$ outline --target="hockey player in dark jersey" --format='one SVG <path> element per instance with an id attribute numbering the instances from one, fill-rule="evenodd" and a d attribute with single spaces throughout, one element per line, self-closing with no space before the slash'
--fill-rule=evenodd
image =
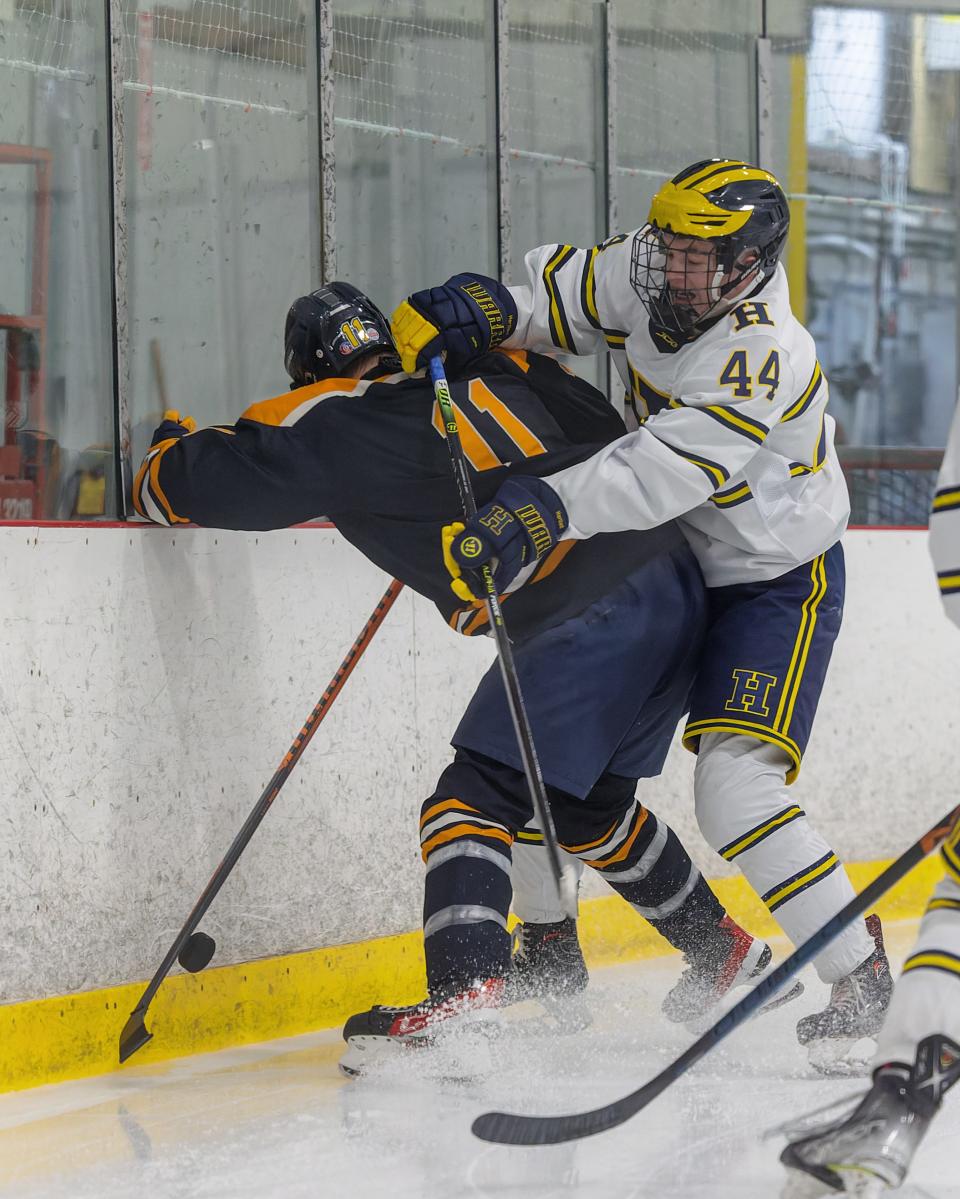
<path id="1" fill-rule="evenodd" d="M 664 1004 L 668 1017 L 683 1020 L 697 1016 L 729 990 L 766 970 L 771 951 L 729 918 L 672 831 L 634 797 L 637 778 L 659 774 L 693 677 L 704 621 L 704 588 L 696 563 L 679 532 L 669 523 L 653 531 L 616 533 L 566 545 L 522 576 L 503 599 L 516 662 L 562 847 L 591 865 L 686 958 L 688 967 Z M 293 390 L 249 408 L 235 425 L 195 430 L 176 413 L 166 413 L 134 482 L 134 503 L 140 514 L 159 523 L 256 530 L 284 527 L 325 514 L 366 557 L 436 603 L 448 625 L 469 636 L 486 631 L 485 608 L 455 600 L 437 551 L 443 527 L 459 503 L 431 382 L 400 371 L 386 319 L 366 297 L 345 283 L 335 283 L 295 302 L 287 317 L 285 359 Z M 411 1008 L 374 1008 L 351 1018 L 343 1034 L 353 1044 L 428 1036 L 439 1021 L 526 994 L 512 983 L 507 917 L 511 895 L 511 848 L 533 815 L 497 666 L 481 682 L 452 739 L 456 754 L 423 807 L 419 837 L 426 867 L 424 926 L 428 998 Z M 623 424 L 602 395 L 551 359 L 536 354 L 492 352 L 471 364 L 470 373 L 450 381 L 478 503 L 487 502 L 516 469 L 535 477 L 579 461 L 623 433 Z"/>

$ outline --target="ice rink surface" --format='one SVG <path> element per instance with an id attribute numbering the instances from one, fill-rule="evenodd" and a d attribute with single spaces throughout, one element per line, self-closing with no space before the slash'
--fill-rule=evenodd
<path id="1" fill-rule="evenodd" d="M 570 1036 L 548 1031 L 531 1005 L 513 1010 L 495 1042 L 406 1055 L 360 1080 L 348 1082 L 336 1070 L 342 1043 L 333 1031 L 149 1066 L 131 1066 L 114 1075 L 0 1096 L 0 1196 L 21 1199 L 209 1199 L 301 1199 L 417 1199 L 590 1197 L 594 1199 L 777 1199 L 784 1179 L 777 1157 L 782 1141 L 760 1141 L 763 1129 L 865 1087 L 861 1079 L 827 1081 L 814 1076 L 792 1034 L 796 1018 L 820 1005 L 827 990 L 807 971 L 804 997 L 741 1028 L 643 1112 L 615 1131 L 555 1148 L 521 1149 L 484 1145 L 468 1131 L 473 1116 L 488 1109 L 550 1114 L 600 1105 L 637 1088 L 681 1052 L 692 1038 L 659 1017 L 659 1002 L 679 970 L 676 958 L 595 970 L 588 997 L 593 1025 Z M 916 1159 L 909 1185 L 894 1194 L 903 1199 L 960 1199 L 956 1144 L 960 1125 L 960 1095 L 950 1097 Z M 910 945 L 912 926 L 892 930 L 890 955 L 899 961 Z M 464 1066 L 485 1075 L 470 1082 L 451 1080 Z"/>

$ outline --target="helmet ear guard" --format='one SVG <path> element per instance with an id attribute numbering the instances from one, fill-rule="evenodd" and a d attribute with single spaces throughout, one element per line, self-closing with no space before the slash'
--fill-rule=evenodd
<path id="1" fill-rule="evenodd" d="M 326 378 L 340 376 L 358 359 L 379 351 L 396 354 L 388 320 L 370 298 L 347 282 L 336 281 L 294 301 L 286 316 L 284 364 L 294 386 L 303 386 Z"/>

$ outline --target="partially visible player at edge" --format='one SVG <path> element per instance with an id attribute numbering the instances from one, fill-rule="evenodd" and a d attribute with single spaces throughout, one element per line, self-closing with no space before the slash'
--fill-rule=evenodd
<path id="1" fill-rule="evenodd" d="M 696 561 L 678 531 L 670 523 L 657 531 L 620 533 L 562 547 L 505 599 L 515 657 L 560 839 L 567 849 L 589 863 L 689 961 L 663 1008 L 674 1021 L 699 1015 L 731 988 L 759 975 L 769 966 L 770 950 L 730 920 L 672 831 L 634 798 L 636 779 L 658 774 L 688 696 L 703 632 L 705 593 Z M 136 478 L 133 499 L 140 514 L 162 524 L 193 523 L 220 528 L 280 528 L 328 513 L 343 536 L 371 560 L 436 603 L 449 625 L 470 636 L 486 629 L 483 605 L 455 602 L 439 552 L 441 529 L 458 496 L 431 381 L 401 373 L 386 320 L 368 299 L 346 283 L 335 283 L 295 302 L 286 319 L 286 364 L 294 390 L 249 408 L 235 425 L 194 431 L 175 413 L 166 414 Z M 533 813 L 496 663 L 479 686 L 452 740 L 457 754 L 422 809 L 421 844 L 425 865 L 424 936 L 429 996 L 413 1008 L 375 1008 L 351 1018 L 343 1032 L 350 1045 L 430 1035 L 434 1024 L 467 1008 L 495 1006 L 540 988 L 575 990 L 587 981 L 572 930 L 553 928 L 550 937 L 525 938 L 517 969 L 511 972 L 507 918 L 511 895 L 511 850 Z M 545 473 L 580 459 L 624 433 L 623 423 L 598 392 L 550 359 L 522 352 L 494 352 L 477 359 L 468 376 L 452 379 L 452 394 L 478 500 L 484 504 L 509 478 L 508 460 Z M 359 1048 L 345 1067 L 353 1070 L 368 1053 Z M 574 970 L 553 969 L 568 953 Z"/>
<path id="2" fill-rule="evenodd" d="M 652 528 L 676 518 L 699 560 L 709 591 L 709 627 L 683 743 L 698 754 L 694 785 L 697 815 L 704 837 L 723 858 L 738 865 L 795 945 L 802 943 L 854 895 L 839 859 L 787 791 L 799 770 L 843 611 L 844 561 L 840 540 L 849 515 L 848 494 L 833 445 L 834 420 L 826 414 L 828 388 L 811 337 L 792 313 L 781 255 L 790 225 L 787 199 L 773 175 L 737 160 L 700 161 L 679 173 L 655 194 L 646 226 L 589 248 L 548 244 L 526 254 L 527 284 L 508 288 L 488 277 L 465 274 L 411 296 L 394 313 L 393 331 L 406 370 L 444 349 L 454 367 L 493 345 L 589 354 L 610 350 L 639 427 L 580 463 L 538 479 L 517 478 L 452 541 L 453 574 L 497 557 L 497 586 L 506 586 L 523 559 L 524 522 L 539 524 L 538 552 L 601 533 Z M 850 929 L 816 959 L 818 974 L 833 987 L 826 1009 L 801 1019 L 796 1030 L 814 1065 L 828 1073 L 841 1067 L 855 1040 L 878 1032 L 892 989 L 879 920 L 874 915 Z"/>
<path id="3" fill-rule="evenodd" d="M 780 1156 L 790 1173 L 784 1199 L 811 1199 L 846 1191 L 870 1199 L 902 1184 L 916 1151 L 942 1101 L 944 1093 L 960 1078 L 960 824 L 956 825 L 941 852 L 946 872 L 928 904 L 914 949 L 895 988 L 878 1043 L 872 1087 L 850 1115 L 803 1133 Z M 960 627 L 960 408 L 958 404 L 933 504 L 930 528 L 930 548 L 947 617 Z"/>

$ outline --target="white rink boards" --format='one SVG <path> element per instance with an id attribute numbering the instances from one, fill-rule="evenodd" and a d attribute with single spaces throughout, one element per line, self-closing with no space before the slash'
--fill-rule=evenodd
<path id="1" fill-rule="evenodd" d="M 256 535 L 190 528 L 0 528 L 0 548 L 9 585 L 0 588 L 0 760 L 9 796 L 0 825 L 0 859 L 17 862 L 0 896 L 0 1002 L 11 1003 L 147 979 L 389 581 L 330 529 L 296 529 Z M 404 932 L 419 925 L 422 870 L 415 838 L 419 810 L 449 755 L 448 739 L 476 681 L 493 657 L 492 644 L 454 636 L 430 604 L 402 594 L 204 922 L 219 944 L 217 965 Z M 892 857 L 951 805 L 943 781 L 954 777 L 960 733 L 960 637 L 942 614 L 922 533 L 855 531 L 847 534 L 848 594 L 845 620 L 804 768 L 791 793 L 847 862 Z M 643 786 L 642 798 L 671 824 L 711 876 L 723 870 L 697 833 L 691 805 L 692 755 L 675 746 L 661 778 Z M 29 944 L 23 937 L 23 912 L 33 913 Z"/>

